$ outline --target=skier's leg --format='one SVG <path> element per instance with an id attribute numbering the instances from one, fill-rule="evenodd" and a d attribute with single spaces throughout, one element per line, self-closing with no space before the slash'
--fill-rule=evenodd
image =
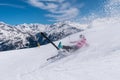
<path id="1" fill-rule="evenodd" d="M 68 51 L 68 52 L 73 48 L 70 46 L 64 46 L 64 44 L 62 48 Z"/>
<path id="2" fill-rule="evenodd" d="M 79 49 L 78 46 L 74 45 L 73 47 L 72 45 L 72 50 L 75 51 Z"/>

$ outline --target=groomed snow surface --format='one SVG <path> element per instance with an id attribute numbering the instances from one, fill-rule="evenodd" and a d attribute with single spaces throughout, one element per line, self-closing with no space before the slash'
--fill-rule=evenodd
<path id="1" fill-rule="evenodd" d="M 103 21 L 105 20 L 99 21 L 101 20 L 95 20 L 97 21 L 92 21 L 94 22 L 90 24 L 90 28 L 85 30 L 85 31 L 75 34 L 61 40 L 59 41 L 62 41 L 62 43 L 67 45 L 69 41 L 72 41 L 78 38 L 80 34 L 84 34 L 87 39 L 87 41 L 89 45 L 90 46 L 85 48 L 77 51 L 74 54 L 60 60 L 53 63 L 49 63 L 45 60 L 48 58 L 52 56 L 57 54 L 57 50 L 50 44 L 35 48 L 18 50 L 8 51 L 4 52 L 0 52 L 0 80 L 120 80 L 120 33 L 120 23 L 116 21 L 108 20 Z M 58 44 L 59 40 L 57 43 L 56 41 L 55 44 Z"/>

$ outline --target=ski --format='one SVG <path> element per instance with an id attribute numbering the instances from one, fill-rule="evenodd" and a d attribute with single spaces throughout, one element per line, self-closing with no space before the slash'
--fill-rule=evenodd
<path id="1" fill-rule="evenodd" d="M 61 59 L 67 56 L 69 52 L 68 52 L 64 50 L 58 50 L 58 54 L 51 57 L 46 60 L 52 62 L 53 62 Z"/>

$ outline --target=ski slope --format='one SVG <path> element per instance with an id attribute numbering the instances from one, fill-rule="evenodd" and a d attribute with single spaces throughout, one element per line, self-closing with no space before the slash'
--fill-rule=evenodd
<path id="1" fill-rule="evenodd" d="M 92 27 L 80 33 L 77 33 L 65 38 L 59 41 L 62 41 L 62 43 L 67 45 L 69 41 L 75 40 L 79 38 L 79 34 L 84 34 L 87 39 L 87 41 L 89 45 L 89 47 L 79 50 L 72 55 L 69 56 L 53 63 L 49 63 L 45 60 L 48 58 L 52 56 L 57 54 L 57 50 L 50 44 L 35 48 L 18 50 L 8 51 L 4 52 L 0 52 L 0 80 L 120 80 L 120 75 L 119 77 L 120 71 L 120 35 L 119 37 L 120 31 L 120 25 L 119 21 L 115 20 L 107 19 L 105 22 L 105 19 L 99 19 L 94 21 L 89 25 Z M 55 44 L 58 44 L 59 40 L 58 42 L 55 42 Z"/>

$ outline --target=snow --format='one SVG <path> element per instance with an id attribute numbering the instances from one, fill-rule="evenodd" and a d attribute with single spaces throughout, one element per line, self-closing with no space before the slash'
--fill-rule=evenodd
<path id="1" fill-rule="evenodd" d="M 53 63 L 50 63 L 46 61 L 46 59 L 52 56 L 57 54 L 57 50 L 50 44 L 49 44 L 35 48 L 28 49 L 16 50 L 10 51 L 0 52 L 0 80 L 119 80 L 120 78 L 119 73 L 120 75 L 120 41 L 119 43 L 120 38 L 119 33 L 120 35 L 120 25 L 119 21 L 114 21 L 113 18 L 111 19 L 101 19 L 95 20 L 90 24 L 91 28 L 85 30 L 85 31 L 74 34 L 65 38 L 61 40 L 59 40 L 63 42 L 62 43 L 67 45 L 70 40 L 73 40 L 78 39 L 80 34 L 84 34 L 87 39 L 88 44 L 89 42 L 89 47 L 84 48 L 77 51 L 74 54 L 60 60 Z M 58 41 L 54 43 L 58 45 Z"/>

